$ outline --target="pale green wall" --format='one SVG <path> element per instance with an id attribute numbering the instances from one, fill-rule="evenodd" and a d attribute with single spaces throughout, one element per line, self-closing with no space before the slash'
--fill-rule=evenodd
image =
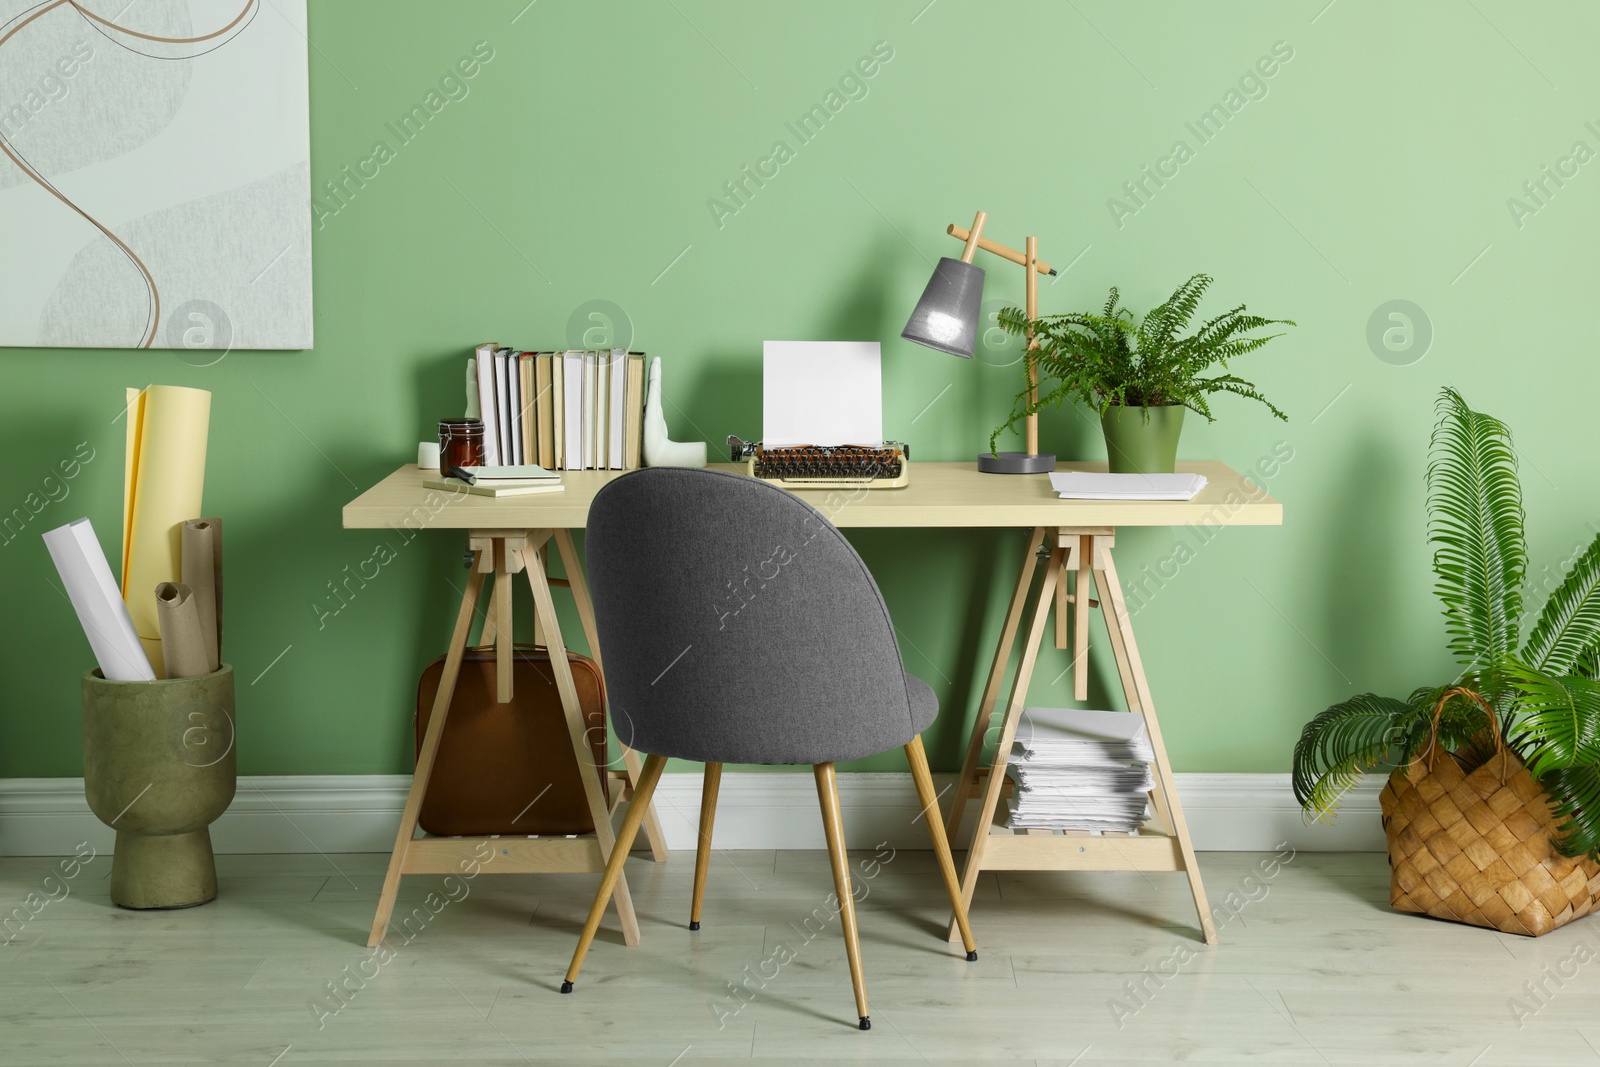
<path id="1" fill-rule="evenodd" d="M 311 0 L 313 176 L 317 186 L 363 158 L 458 59 L 486 41 L 495 58 L 315 236 L 317 349 L 302 354 L 238 353 L 200 370 L 165 352 L 7 351 L 1 511 L 20 504 L 82 440 L 97 456 L 20 538 L 0 548 L 0 775 L 74 775 L 81 771 L 77 676 L 90 658 L 36 534 L 87 512 L 113 551 L 121 507 L 121 388 L 161 381 L 214 391 L 207 511 L 227 518 L 227 655 L 239 672 L 240 771 L 257 774 L 399 772 L 406 767 L 416 674 L 443 647 L 462 542 L 452 534 L 421 537 L 320 631 L 312 605 L 329 581 L 372 553 L 377 535 L 339 529 L 339 506 L 405 459 L 439 415 L 455 413 L 467 345 L 491 337 L 529 347 L 564 346 L 573 309 L 598 298 L 625 308 L 639 346 L 665 358 L 677 437 L 758 433 L 760 344 L 764 337 L 883 340 L 886 426 L 924 459 L 968 459 L 1016 388 L 1015 370 L 937 356 L 897 338 L 934 257 L 956 248 L 942 228 L 984 208 L 1000 241 L 1038 233 L 1044 258 L 1074 268 L 1040 293 L 1046 312 L 1097 304 L 1111 282 L 1143 307 L 1195 270 L 1215 274 L 1214 311 L 1234 302 L 1300 321 L 1300 329 L 1242 367 L 1293 417 L 1285 427 L 1244 401 L 1221 400 L 1217 425 L 1190 423 L 1181 453 L 1249 467 L 1283 441 L 1294 457 L 1269 483 L 1286 508 L 1285 527 L 1227 531 L 1199 551 L 1136 619 L 1176 767 L 1196 771 L 1282 771 L 1303 720 L 1353 689 L 1406 690 L 1446 668 L 1423 544 L 1422 473 L 1434 393 L 1445 382 L 1512 423 L 1522 452 L 1535 567 L 1565 556 L 1600 515 L 1592 450 L 1594 238 L 1600 214 L 1600 166 L 1586 166 L 1519 228 L 1506 199 L 1579 140 L 1598 149 L 1597 9 L 1585 4 L 1310 2 L 1150 4 L 917 0 L 771 3 L 543 0 L 482 2 Z M 930 741 L 936 765 L 955 763 L 1022 535 L 895 531 L 853 537 L 882 583 L 913 669 L 933 682 L 946 710 Z M 1409 367 L 1380 362 L 1364 340 L 1369 314 L 1395 297 L 1420 303 L 1436 329 L 1431 352 Z M 1184 129 L 1281 40 L 1294 54 L 1209 145 Z M 881 40 L 894 55 L 809 145 L 785 130 Z M 720 229 L 706 200 L 782 138 L 795 157 Z M 1196 156 L 1119 229 L 1106 201 L 1182 138 Z M 1067 456 L 1101 456 L 1094 428 L 1067 411 L 1044 419 L 1044 442 Z M 1124 574 L 1158 563 L 1187 533 L 1155 530 L 1119 536 Z M 1045 653 L 1031 699 L 1068 701 L 1063 654 Z M 1021 271 L 991 259 L 991 296 L 1020 300 Z"/>

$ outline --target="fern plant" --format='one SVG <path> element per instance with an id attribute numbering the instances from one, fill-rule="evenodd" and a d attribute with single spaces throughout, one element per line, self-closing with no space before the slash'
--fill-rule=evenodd
<path id="1" fill-rule="evenodd" d="M 1259 349 L 1280 334 L 1246 336 L 1253 330 L 1295 322 L 1250 315 L 1242 304 L 1210 319 L 1186 336 L 1182 336 L 1213 278 L 1197 273 L 1178 287 L 1168 299 L 1139 318 L 1120 304 L 1119 290 L 1113 286 L 1101 311 L 1030 318 L 1019 308 L 1005 308 L 997 318 L 1001 327 L 1011 334 L 1031 336 L 1036 345 L 1025 354 L 1025 387 L 1016 397 L 1006 423 L 991 434 L 991 450 L 995 449 L 1000 436 L 1043 408 L 1074 399 L 1102 415 L 1113 406 L 1155 407 L 1181 404 L 1213 422 L 1208 397 L 1222 391 L 1262 402 L 1281 420 L 1287 416 L 1257 391 L 1253 383 L 1226 372 L 1229 360 Z M 1033 390 L 1029 373 L 1036 373 L 1041 388 Z M 1207 374 L 1214 366 L 1224 373 Z"/>
<path id="2" fill-rule="evenodd" d="M 1420 689 L 1402 699 L 1363 693 L 1329 707 L 1307 723 L 1295 748 L 1292 777 L 1296 798 L 1314 818 L 1330 817 L 1344 794 L 1369 770 L 1401 768 L 1423 753 L 1436 705 L 1443 701 L 1438 743 L 1473 766 L 1486 756 L 1480 695 L 1494 711 L 1507 742 L 1545 788 L 1558 825 L 1557 847 L 1565 854 L 1600 857 L 1600 682 L 1593 680 L 1600 651 L 1600 536 L 1573 564 L 1521 639 L 1527 556 L 1522 500 L 1510 430 L 1494 417 L 1471 410 L 1458 392 L 1447 388 L 1440 395 L 1427 472 L 1429 540 L 1434 547 L 1435 590 L 1444 608 L 1448 646 L 1461 671 L 1449 684 Z"/>

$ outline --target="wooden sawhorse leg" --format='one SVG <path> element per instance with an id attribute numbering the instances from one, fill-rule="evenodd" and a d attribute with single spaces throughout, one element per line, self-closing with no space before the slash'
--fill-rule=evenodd
<path id="1" fill-rule="evenodd" d="M 604 673 L 595 617 L 582 566 L 578 559 L 571 531 L 560 528 L 553 535 L 566 575 L 565 580 L 575 603 L 591 656 Z M 620 727 L 612 722 L 624 762 L 629 793 L 637 791 L 643 763 L 638 754 L 628 743 L 631 738 L 631 726 Z M 645 809 L 643 827 L 655 862 L 665 862 L 669 855 L 664 833 L 653 801 Z"/>
<path id="2" fill-rule="evenodd" d="M 438 691 L 419 753 L 368 943 L 376 947 L 387 935 L 402 875 L 476 872 L 475 863 L 489 873 L 570 873 L 603 871 L 616 841 L 601 787 L 601 770 L 590 760 L 582 715 L 548 581 L 543 554 L 550 531 L 473 530 L 469 542 L 473 552 L 472 572 L 458 612 Z M 563 704 L 572 754 L 577 763 L 596 832 L 583 836 L 415 838 L 422 799 L 430 779 L 484 582 L 493 578 L 492 631 L 496 650 L 498 699 L 512 699 L 512 577 L 525 570 L 534 601 L 538 627 L 549 649 L 552 672 Z M 619 876 L 614 897 L 626 945 L 639 943 L 638 924 L 625 879 Z"/>
<path id="3" fill-rule="evenodd" d="M 431 710 L 429 724 L 417 756 L 413 779 L 403 810 L 396 842 L 383 884 L 373 925 L 369 936 L 368 947 L 376 947 L 386 936 L 411 842 L 415 834 L 422 801 L 437 754 L 450 701 L 453 695 L 485 576 L 483 553 L 476 553 L 473 558 L 472 568 L 458 613 L 435 700 Z"/>
<path id="4" fill-rule="evenodd" d="M 1166 830 L 1176 842 L 1198 914 L 1202 933 L 1207 944 L 1217 944 L 1218 938 L 1162 736 L 1125 601 L 1111 552 L 1112 537 L 1096 538 L 1094 577 L 1114 654 L 1123 679 L 1125 695 L 1130 711 L 1137 710 L 1143 717 L 1154 756 L 1154 773 L 1157 787 L 1151 794 L 1158 813 L 1167 823 Z"/>
<path id="5" fill-rule="evenodd" d="M 960 841 L 959 831 L 967 803 L 977 785 L 979 767 L 983 746 L 1010 658 L 1018 625 L 1030 591 L 1039 560 L 1039 554 L 1046 535 L 1046 527 L 1034 528 L 1024 554 L 1019 576 L 998 644 L 960 774 L 955 784 L 952 802 L 946 825 L 946 836 L 952 848 L 958 848 Z"/>
<path id="6" fill-rule="evenodd" d="M 1006 780 L 1004 768 L 1016 731 L 1039 649 L 1050 616 L 1056 590 L 1062 576 L 1064 552 L 1058 547 L 1053 547 L 1031 620 L 1028 633 L 995 750 L 994 761 L 987 774 L 979 817 L 966 858 L 961 887 L 963 903 L 969 911 L 991 838 L 991 829 Z M 981 748 L 983 735 L 987 733 L 987 722 L 975 723 L 972 747 Z M 952 911 L 949 940 L 954 941 L 959 935 Z M 1002 637 L 1002 647 L 1015 639 L 1015 627 Z"/>
<path id="7" fill-rule="evenodd" d="M 963 901 L 970 907 L 978 876 L 985 870 L 1105 870 L 1182 871 L 1186 873 L 1206 944 L 1216 944 L 1217 937 L 1195 856 L 1112 557 L 1114 530 L 1103 527 L 1035 530 L 971 738 L 951 818 L 952 828 L 960 823 L 961 805 L 980 778 L 984 778 L 983 803 L 965 865 L 961 887 Z M 1152 800 L 1163 826 L 1129 835 L 1067 836 L 1050 832 L 1012 831 L 997 816 L 1006 781 L 1005 768 L 1016 733 L 1040 647 L 1053 614 L 1060 610 L 1058 600 L 1070 566 L 1075 572 L 1074 692 L 1083 694 L 1086 686 L 1087 611 L 1097 605 L 1104 616 L 1129 712 L 1142 715 L 1154 755 Z M 1048 565 L 1035 602 L 991 767 L 983 773 L 977 767 L 997 691 L 1019 628 L 1040 542 L 1050 545 Z M 1098 603 L 1089 601 L 1089 576 L 1098 594 Z M 949 939 L 959 936 L 952 920 Z"/>

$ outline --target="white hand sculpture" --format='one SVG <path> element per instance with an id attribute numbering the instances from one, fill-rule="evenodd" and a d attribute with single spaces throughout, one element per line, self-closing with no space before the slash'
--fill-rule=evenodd
<path id="1" fill-rule="evenodd" d="M 650 361 L 643 430 L 643 464 L 650 467 L 670 467 L 703 468 L 707 463 L 707 444 L 703 442 L 673 442 L 668 437 L 668 429 L 662 408 L 661 393 L 661 359 L 657 356 Z"/>

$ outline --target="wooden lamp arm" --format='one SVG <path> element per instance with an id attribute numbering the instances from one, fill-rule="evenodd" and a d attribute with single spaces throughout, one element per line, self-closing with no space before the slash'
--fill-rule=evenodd
<path id="1" fill-rule="evenodd" d="M 972 263 L 977 247 L 981 244 L 990 244 L 990 242 L 982 242 L 980 235 L 987 218 L 986 212 L 980 211 L 976 214 L 972 229 L 961 237 L 965 244 L 961 258 L 962 262 Z M 952 224 L 948 232 L 954 234 L 957 228 Z"/>
<path id="2" fill-rule="evenodd" d="M 972 230 L 964 229 L 955 224 L 950 224 L 947 228 L 948 234 L 971 245 L 975 243 L 976 247 L 1011 261 L 1019 265 L 1026 265 L 1026 257 L 1024 253 L 977 235 L 982 227 L 982 221 L 976 221 Z M 1036 261 L 1035 270 L 1039 273 L 1053 276 L 1059 273 L 1046 262 Z M 969 250 L 964 250 L 963 260 L 971 263 L 971 254 Z M 986 219 L 986 215 L 980 211 L 979 220 Z"/>

